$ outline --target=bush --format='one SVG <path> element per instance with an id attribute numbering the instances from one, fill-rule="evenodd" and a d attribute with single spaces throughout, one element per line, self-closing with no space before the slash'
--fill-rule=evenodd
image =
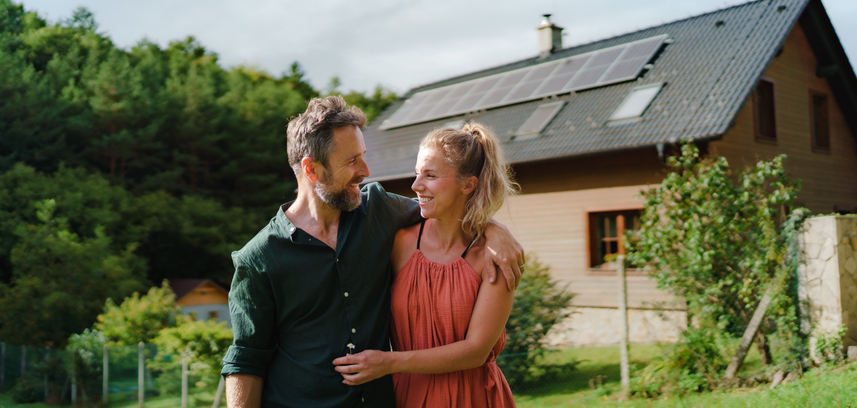
<path id="1" fill-rule="evenodd" d="M 36 390 L 32 382 L 27 377 L 22 377 L 17 380 L 15 385 L 12 390 L 11 395 L 13 402 L 20 404 L 34 403 L 37 402 L 37 397 Z"/>
<path id="2" fill-rule="evenodd" d="M 683 394 L 704 391 L 713 389 L 726 365 L 726 361 L 713 338 L 717 335 L 710 330 L 690 329 L 682 333 L 682 338 L 667 350 L 663 359 L 644 368 L 632 380 L 632 394 L 648 397 L 652 397 L 664 394 Z"/>
<path id="3" fill-rule="evenodd" d="M 186 355 L 189 360 L 189 376 L 194 377 L 197 387 L 216 387 L 218 382 L 221 363 L 227 349 L 232 344 L 232 331 L 227 327 L 225 322 L 216 322 L 212 320 L 202 321 L 194 321 L 188 317 L 181 318 L 177 327 L 163 329 L 153 341 L 158 346 L 158 355 L 151 363 L 152 368 L 160 373 L 158 389 L 162 394 L 171 393 L 179 384 L 174 381 L 181 372 L 182 355 Z"/>
<path id="4" fill-rule="evenodd" d="M 576 362 L 561 366 L 543 364 L 543 358 L 549 351 L 541 341 L 554 325 L 568 316 L 568 311 L 573 295 L 560 288 L 551 280 L 548 267 L 540 263 L 536 256 L 529 254 L 520 285 L 515 293 L 513 308 L 506 325 L 506 346 L 498 362 L 509 384 L 513 387 L 554 376 L 573 368 Z"/>
<path id="5" fill-rule="evenodd" d="M 100 395 L 102 384 L 103 356 L 103 349 L 107 341 L 103 333 L 97 330 L 85 329 L 83 333 L 70 336 L 67 349 L 69 356 L 68 366 L 70 373 L 74 376 L 81 395 L 85 399 L 94 399 Z"/>

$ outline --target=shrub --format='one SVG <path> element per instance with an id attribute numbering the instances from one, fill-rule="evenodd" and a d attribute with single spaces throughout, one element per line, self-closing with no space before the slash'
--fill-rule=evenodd
<path id="1" fill-rule="evenodd" d="M 13 402 L 20 404 L 34 403 L 37 402 L 37 397 L 36 390 L 31 380 L 25 377 L 22 377 L 17 380 L 15 385 L 12 390 L 11 395 Z"/>
<path id="2" fill-rule="evenodd" d="M 726 361 L 713 338 L 717 335 L 712 330 L 690 329 L 684 332 L 681 339 L 666 350 L 665 356 L 661 360 L 646 367 L 632 378 L 632 394 L 648 397 L 652 397 L 664 394 L 698 392 L 713 389 L 726 365 Z"/>
<path id="3" fill-rule="evenodd" d="M 817 331 L 815 333 L 817 339 L 815 344 L 814 351 L 815 358 L 820 362 L 830 362 L 835 364 L 841 362 L 844 358 L 843 349 L 843 340 L 847 331 L 847 327 L 841 324 L 840 326 L 827 332 Z"/>
<path id="4" fill-rule="evenodd" d="M 188 317 L 180 318 L 178 327 L 163 329 L 152 342 L 158 346 L 158 355 L 151 363 L 151 367 L 161 373 L 158 389 L 163 394 L 173 392 L 180 384 L 173 380 L 180 371 L 182 356 L 186 355 L 189 360 L 189 375 L 197 379 L 196 385 L 200 387 L 216 387 L 219 377 L 221 362 L 227 349 L 232 344 L 232 331 L 227 327 L 225 322 L 216 322 L 212 320 L 200 321 L 195 321 Z"/>
<path id="5" fill-rule="evenodd" d="M 162 329 L 176 326 L 176 317 L 180 312 L 175 302 L 175 295 L 169 285 L 167 280 L 164 280 L 161 287 L 153 287 L 143 296 L 136 292 L 131 296 L 125 299 L 120 305 L 116 305 L 111 298 L 106 300 L 103 313 L 97 316 L 98 321 L 94 326 L 114 345 L 134 346 L 141 342 L 148 343 L 157 336 Z"/>
<path id="6" fill-rule="evenodd" d="M 81 395 L 85 399 L 99 397 L 102 384 L 103 356 L 103 347 L 107 343 L 107 339 L 101 331 L 86 329 L 80 334 L 73 334 L 68 341 L 67 353 L 69 354 L 68 367 L 70 374 L 75 376 L 76 383 Z"/>
<path id="7" fill-rule="evenodd" d="M 556 375 L 574 367 L 574 363 L 561 366 L 543 364 L 543 358 L 548 351 L 542 341 L 551 328 L 569 315 L 568 311 L 573 295 L 560 288 L 551 279 L 548 267 L 540 263 L 535 255 L 528 255 L 520 285 L 515 293 L 513 308 L 506 325 L 506 347 L 498 362 L 509 384 L 513 387 L 543 379 L 547 376 Z"/>

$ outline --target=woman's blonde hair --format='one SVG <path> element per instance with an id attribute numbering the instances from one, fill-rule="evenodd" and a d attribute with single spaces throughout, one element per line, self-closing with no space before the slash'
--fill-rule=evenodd
<path id="1" fill-rule="evenodd" d="M 491 218 L 502 206 L 506 197 L 518 192 L 518 185 L 513 179 L 511 168 L 506 164 L 499 142 L 487 126 L 480 123 L 472 122 L 464 125 L 463 129 L 442 128 L 434 130 L 424 137 L 419 149 L 434 148 L 443 153 L 446 164 L 455 170 L 460 181 L 471 176 L 477 176 L 477 185 L 466 205 L 464 218 L 462 220 L 462 228 L 468 235 L 482 236 Z"/>

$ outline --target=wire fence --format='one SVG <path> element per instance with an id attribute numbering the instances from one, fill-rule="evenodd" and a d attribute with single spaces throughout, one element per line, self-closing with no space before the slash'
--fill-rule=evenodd
<path id="1" fill-rule="evenodd" d="M 189 358 L 160 353 L 154 344 L 141 344 L 137 346 L 107 346 L 99 350 L 86 350 L 92 358 L 82 359 L 69 351 L 46 348 L 37 348 L 0 343 L 0 392 L 21 403 L 42 402 L 59 405 L 83 405 L 117 407 L 142 407 L 146 405 L 177 407 L 214 407 L 227 406 L 223 393 L 223 383 L 218 372 Z"/>

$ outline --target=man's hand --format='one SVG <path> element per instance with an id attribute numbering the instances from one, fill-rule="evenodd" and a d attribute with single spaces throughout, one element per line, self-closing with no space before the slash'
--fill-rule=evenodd
<path id="1" fill-rule="evenodd" d="M 351 354 L 335 359 L 333 363 L 337 372 L 341 373 L 344 379 L 343 383 L 351 386 L 363 384 L 391 373 L 390 368 L 390 358 L 391 353 L 374 350 L 366 350 L 356 354 Z"/>
<path id="2" fill-rule="evenodd" d="M 502 224 L 498 223 L 492 219 L 485 232 L 486 242 L 486 260 L 485 264 L 489 275 L 489 282 L 495 282 L 498 267 L 506 278 L 507 287 L 509 291 L 515 291 L 519 284 L 525 262 L 525 257 L 523 248 L 506 227 Z"/>

